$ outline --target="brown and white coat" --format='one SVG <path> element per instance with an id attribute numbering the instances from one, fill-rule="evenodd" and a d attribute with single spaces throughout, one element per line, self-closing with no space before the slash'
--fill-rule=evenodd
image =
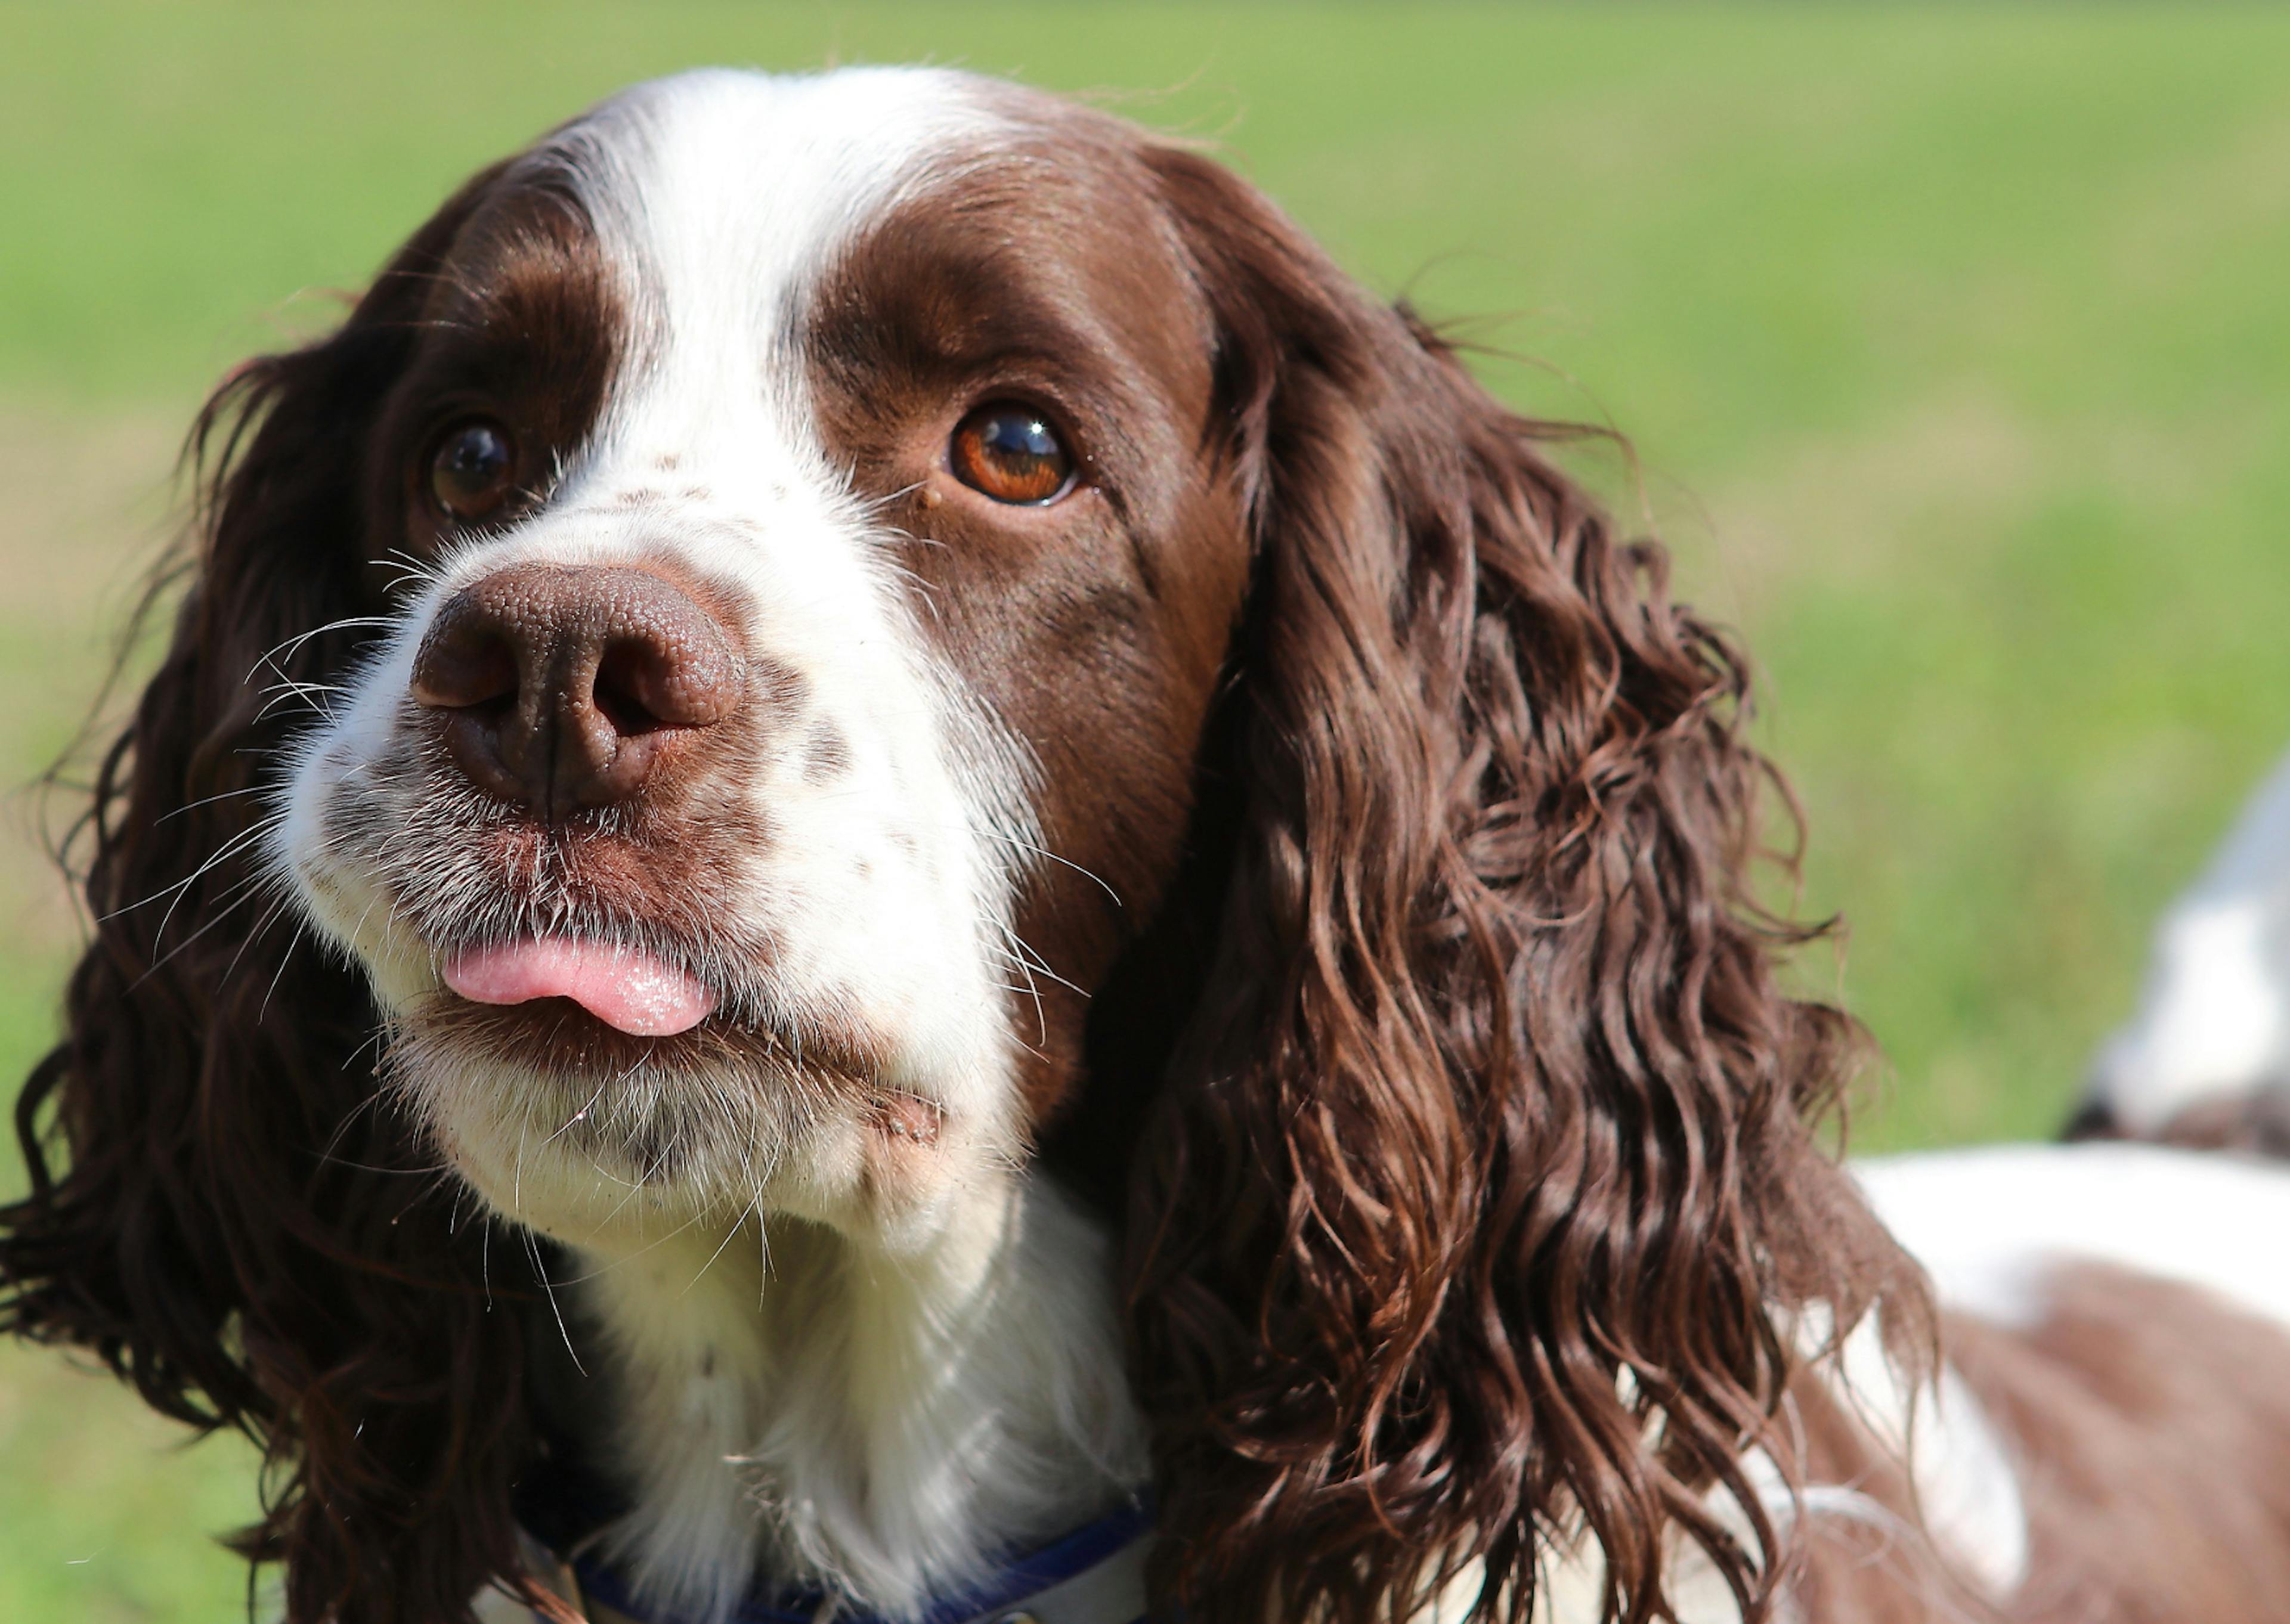
<path id="1" fill-rule="evenodd" d="M 85 845 L 97 933 L 21 1113 L 34 1189 L 0 1220 L 9 1324 L 97 1348 L 168 1413 L 244 1425 L 269 1444 L 283 1485 L 249 1548 L 283 1562 L 291 1620 L 436 1620 L 519 1572 L 519 1506 L 558 1476 L 605 1485 L 591 1543 L 653 1610 L 715 1621 L 758 1586 L 803 1585 L 901 1619 L 1150 1484 L 1158 1506 L 1154 1600 L 1203 1624 L 1246 1620 L 2290 1619 L 2290 1295 L 2264 1239 L 2290 1232 L 2290 1185 L 2269 1172 L 2129 1148 L 1971 1156 L 1846 1173 L 1812 1136 L 1858 1047 L 1849 1019 L 1780 988 L 1776 956 L 1813 934 L 1759 910 L 1750 876 L 1769 766 L 1744 740 L 1742 661 L 1545 455 L 1565 431 L 1507 413 L 1420 322 L 1365 296 L 1258 194 L 1204 156 L 1069 103 L 945 71 L 850 70 L 808 79 L 698 73 L 631 90 L 473 180 L 411 239 L 337 334 L 243 370 L 202 420 L 214 474 L 172 644 L 101 777 Z"/>

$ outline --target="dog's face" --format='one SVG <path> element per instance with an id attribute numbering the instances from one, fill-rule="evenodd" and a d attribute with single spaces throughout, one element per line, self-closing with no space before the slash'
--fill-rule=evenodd
<path id="1" fill-rule="evenodd" d="M 645 1210 L 788 1212 L 877 1235 L 926 1228 L 943 1195 L 1009 1164 L 1072 1072 L 1082 999 L 1175 860 L 1193 753 L 1247 572 L 1237 502 L 1210 452 L 1210 317 L 1142 169 L 1112 121 L 946 75 L 885 72 L 800 83 L 712 74 L 647 86 L 477 182 L 443 215 L 417 348 L 366 448 L 372 582 L 387 636 L 298 748 L 276 847 L 308 914 L 363 964 L 392 1023 L 391 1069 L 458 1171 L 506 1212 L 571 1236 Z"/>
<path id="2" fill-rule="evenodd" d="M 1199 1619 L 1401 1617 L 1468 1563 L 1523 1608 L 1548 1529 L 1576 1526 L 1614 1563 L 1631 1616 L 1664 1610 L 1656 1554 L 1683 1517 L 1746 1595 L 1788 1565 L 1776 1538 L 1754 1557 L 1701 1512 L 1709 1472 L 1746 1508 L 1758 1491 L 1730 1461 L 1782 1389 L 1769 1307 L 1862 1301 L 1893 1252 L 1800 1122 L 1839 1086 L 1848 1023 L 1782 990 L 1748 871 L 1766 764 L 1739 725 L 1747 677 L 1726 638 L 1666 596 L 1659 548 L 1627 542 L 1543 452 L 1564 431 L 1506 412 L 1423 324 L 1360 290 L 1267 200 L 1216 164 L 1094 111 L 951 74 L 859 72 L 797 80 L 700 74 L 632 91 L 472 182 L 410 241 L 338 332 L 242 370 L 202 415 L 208 497 L 172 640 L 99 778 L 87 828 L 92 943 L 20 1119 L 52 1110 L 71 1158 L 0 1221 L 0 1278 L 15 1325 L 104 1350 L 172 1412 L 247 1421 L 302 1473 L 268 1519 L 297 1619 L 446 1616 L 518 1558 L 508 1492 L 535 1457 L 524 1332 L 489 1305 L 492 1259 L 437 1158 L 502 1214 L 607 1255 L 693 1225 L 787 1213 L 953 1278 L 1030 1221 L 1029 1151 L 1125 1221 L 1116 1265 L 1079 1228 L 1044 1313 L 1125 1311 L 1133 1399 L 1151 1434 L 1169 1599 Z M 269 880 L 341 955 L 314 955 L 274 923 Z"/>

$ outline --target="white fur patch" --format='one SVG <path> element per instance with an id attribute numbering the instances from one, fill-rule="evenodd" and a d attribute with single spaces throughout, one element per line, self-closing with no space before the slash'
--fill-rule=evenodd
<path id="1" fill-rule="evenodd" d="M 2137 1271 L 2212 1292 L 2232 1307 L 2290 1326 L 2290 1272 L 2280 1266 L 2279 1236 L 2290 1233 L 2290 1172 L 2277 1164 L 2135 1144 L 2102 1143 L 2069 1146 L 2004 1146 L 1861 1162 L 1853 1170 L 1879 1217 L 1929 1274 L 1941 1306 L 2013 1330 L 2036 1327 L 2049 1313 L 2049 1283 L 2063 1267 L 2091 1261 Z M 1840 1364 L 1847 1391 L 1871 1429 L 1898 1448 L 1903 1436 L 1926 1523 L 1937 1542 L 1995 1596 L 2009 1596 L 2029 1560 L 2024 1515 L 2013 1460 L 1965 1382 L 1950 1369 L 1911 1409 L 1866 1326 L 1848 1340 Z"/>
<path id="2" fill-rule="evenodd" d="M 2230 1156 L 2131 1144 L 2098 1143 L 2070 1146 L 2002 1146 L 1856 1163 L 1854 1171 L 1879 1216 L 1931 1275 L 1942 1304 L 2008 1327 L 2037 1324 L 2046 1313 L 2045 1278 L 2062 1263 L 2085 1260 L 2115 1265 L 2209 1290 L 2246 1311 L 2290 1325 L 2290 1269 L 2282 1264 L 2282 1237 L 2290 1235 L 2290 1169 Z"/>
<path id="3" fill-rule="evenodd" d="M 2046 1282 L 2062 1266 L 2083 1260 L 2131 1268 L 2208 1291 L 2243 1310 L 2290 1325 L 2290 1269 L 2281 1265 L 2281 1237 L 2290 1235 L 2290 1171 L 2277 1164 L 2141 1145 L 2107 1143 L 2073 1146 L 2007 1146 L 1860 1162 L 1853 1170 L 1878 1215 L 1931 1276 L 1942 1306 L 2012 1328 L 2036 1325 L 2047 1311 Z M 1886 1359 L 1877 1322 L 1858 1325 L 1832 1359 L 1811 1365 L 1878 1443 L 1907 1465 L 1932 1547 L 1958 1575 L 1996 1600 L 2007 1599 L 2026 1574 L 2030 1552 L 2024 1506 L 2013 1457 L 1975 1396 L 1955 1370 L 1944 1367 L 1932 1387 L 1911 1388 Z M 1538 1624 L 1595 1624 L 1603 1602 L 1602 1573 L 1593 1556 L 1551 1560 L 1537 1611 Z M 1682 1624 L 1734 1624 L 1740 1612 L 1708 1563 L 1681 1541 L 1672 1559 L 1673 1598 Z M 1814 1484 L 1803 1495 L 1806 1514 L 1887 1525 L 1893 1515 L 1848 1484 Z M 1795 1515 L 1778 1470 L 1760 1455 L 1750 1462 L 1766 1508 L 1779 1519 Z M 1828 1325 L 1816 1312 L 1800 1328 L 1797 1341 L 1809 1355 L 1825 1341 Z M 1461 1617 L 1461 1587 L 1433 1611 L 1437 1619 Z M 1742 1532 L 1738 1511 L 1720 1499 L 1713 1508 Z M 1958 1610 L 1960 1601 L 1935 1596 L 1935 1617 Z"/>
<path id="4" fill-rule="evenodd" d="M 803 1221 L 749 1222 L 710 1260 L 705 1235 L 602 1262 L 582 1296 L 613 1351 L 623 1470 L 641 1488 L 640 1507 L 607 1548 L 630 1564 L 647 1599 L 707 1617 L 736 1603 L 753 1564 L 828 1586 L 894 1617 L 983 1577 L 995 1543 L 1038 1544 L 1099 1514 L 1144 1479 L 1145 1456 L 1107 1292 L 1111 1267 L 1102 1238 L 1047 1186 L 1029 1180 L 956 1243 L 918 1258 L 888 1259 Z"/>
<path id="5" fill-rule="evenodd" d="M 1880 1321 L 1872 1316 L 1854 1329 L 1831 1363 L 1818 1366 L 1840 1401 L 1894 1457 L 1906 1463 L 1926 1534 L 1953 1572 L 1996 1599 L 2010 1595 L 2028 1571 L 2029 1542 L 2025 1508 L 2011 1459 L 1979 1400 L 1955 1369 L 1944 1364 L 1930 1385 L 1918 1390 L 1902 1380 L 1883 1346 Z M 1825 1486 L 1806 1491 L 1811 1508 L 1837 1508 L 1849 1488 Z M 1890 1516 L 1870 1505 L 1879 1520 Z"/>

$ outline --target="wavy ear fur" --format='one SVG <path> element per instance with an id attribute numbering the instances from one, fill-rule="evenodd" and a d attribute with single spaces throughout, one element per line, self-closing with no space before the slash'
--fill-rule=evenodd
<path id="1" fill-rule="evenodd" d="M 391 1110 L 374 1108 L 374 1012 L 358 978 L 289 936 L 257 848 L 280 750 L 305 705 L 355 657 L 368 542 L 364 454 L 375 413 L 412 350 L 428 281 L 489 180 L 474 180 L 397 256 L 338 333 L 302 349 L 252 362 L 216 393 L 194 430 L 193 455 L 212 467 L 171 646 L 96 775 L 92 805 L 75 836 L 95 934 L 69 982 L 66 1037 L 35 1069 L 16 1111 L 31 1193 L 0 1213 L 0 1328 L 93 1349 L 158 1410 L 200 1427 L 238 1426 L 267 1448 L 266 1519 L 239 1541 L 252 1556 L 285 1561 L 286 1617 L 296 1623 L 461 1620 L 480 1582 L 515 1565 L 508 1476 L 525 1451 L 518 1315 L 490 1314 L 480 1223 L 452 1228 L 431 1157 Z M 492 1259 L 491 1288 L 516 1297 L 516 1259 Z"/>
<path id="2" fill-rule="evenodd" d="M 1250 189 L 1203 159 L 1171 151 L 1152 158 L 1218 316 L 1222 422 L 1258 548 L 1251 602 L 1237 642 L 1229 748 L 1204 777 L 1230 829 L 1213 968 L 1177 1059 L 1132 1197 L 1128 1269 L 1140 1392 L 1154 1426 L 1165 1539 L 1155 1583 L 1195 1621 L 1400 1620 L 1460 1580 L 1480 1617 L 1525 1621 L 1551 1564 L 1571 1552 L 1604 1564 L 1606 1617 L 1632 1623 L 1669 1616 L 1664 1556 L 1699 1545 L 1756 1619 L 1790 1553 L 1742 1468 L 1744 1446 L 1776 1439 L 1790 1309 L 1821 1299 L 1848 1325 L 1880 1294 L 1922 1324 L 1918 1280 L 1805 1126 L 1836 1099 L 1859 1035 L 1845 1014 L 1778 988 L 1776 954 L 1816 934 L 1762 913 L 1749 891 L 1758 800 L 1780 780 L 1744 737 L 1745 668 L 1724 636 L 1665 596 L 1663 554 L 1615 539 L 1605 518 L 1541 454 L 1557 431 L 1510 415 L 1413 318 L 1370 302 Z"/>

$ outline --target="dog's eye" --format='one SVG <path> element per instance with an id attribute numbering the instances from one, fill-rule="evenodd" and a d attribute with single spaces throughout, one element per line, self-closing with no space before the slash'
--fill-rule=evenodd
<path id="1" fill-rule="evenodd" d="M 466 420 L 449 428 L 436 444 L 429 467 L 430 492 L 440 508 L 457 520 L 479 520 L 499 508 L 512 489 L 515 458 L 508 431 L 495 421 L 481 419 Z"/>
<path id="2" fill-rule="evenodd" d="M 999 502 L 1016 505 L 1044 505 L 1064 494 L 1073 480 L 1073 459 L 1053 427 L 1034 409 L 1008 402 L 975 408 L 957 426 L 949 447 L 949 463 L 954 475 L 965 484 Z"/>

